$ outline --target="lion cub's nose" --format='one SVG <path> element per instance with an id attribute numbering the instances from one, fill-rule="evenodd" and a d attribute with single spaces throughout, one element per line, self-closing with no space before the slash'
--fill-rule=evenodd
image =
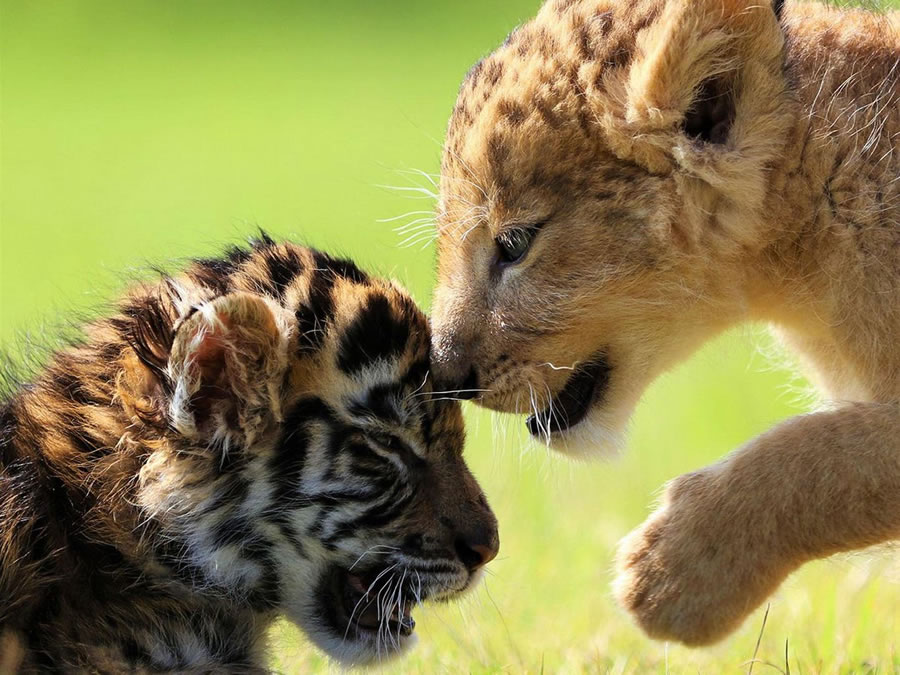
<path id="1" fill-rule="evenodd" d="M 478 393 L 479 378 L 473 363 L 473 346 L 470 342 L 460 339 L 458 335 L 435 336 L 433 344 L 431 364 L 432 372 L 435 378 L 436 389 L 449 392 L 454 392 L 458 398 L 465 399 L 475 398 Z"/>
<path id="2" fill-rule="evenodd" d="M 468 372 L 463 379 L 459 379 L 448 386 L 446 390 L 455 392 L 455 396 L 460 399 L 469 400 L 477 397 L 479 393 L 478 388 L 479 381 L 474 366 L 470 366 Z"/>
<path id="3" fill-rule="evenodd" d="M 436 376 L 435 385 L 436 391 L 445 392 L 460 400 L 469 400 L 477 397 L 481 393 L 478 389 L 479 381 L 478 375 L 473 366 L 468 366 L 468 371 L 461 370 L 459 374 L 454 373 L 442 374 L 435 369 Z M 442 369 L 446 372 L 450 370 L 446 366 Z"/>

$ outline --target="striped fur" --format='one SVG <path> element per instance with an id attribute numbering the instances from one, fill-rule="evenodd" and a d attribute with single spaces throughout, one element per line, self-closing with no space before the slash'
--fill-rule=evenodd
<path id="1" fill-rule="evenodd" d="M 87 325 L 84 341 L 56 353 L 33 383 L 19 386 L 0 407 L 0 670 L 130 672 L 265 669 L 265 631 L 281 613 L 296 622 L 322 650 L 346 664 L 368 663 L 398 654 L 412 643 L 411 602 L 451 598 L 471 586 L 497 549 L 496 521 L 461 455 L 465 435 L 458 402 L 433 394 L 429 374 L 430 332 L 426 317 L 397 285 L 370 277 L 348 261 L 263 236 L 248 249 L 234 248 L 222 257 L 194 261 L 183 274 L 133 289 L 121 302 L 117 314 Z"/>

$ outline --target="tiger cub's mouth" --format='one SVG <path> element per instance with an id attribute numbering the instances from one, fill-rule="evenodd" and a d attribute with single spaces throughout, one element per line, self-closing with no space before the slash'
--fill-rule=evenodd
<path id="1" fill-rule="evenodd" d="M 527 424 L 530 434 L 534 436 L 546 436 L 550 434 L 562 433 L 575 426 L 583 420 L 594 403 L 601 398 L 609 382 L 611 368 L 604 353 L 600 351 L 586 363 L 576 368 L 563 387 L 552 399 L 546 408 L 528 417 Z"/>
<path id="2" fill-rule="evenodd" d="M 357 572 L 336 568 L 332 573 L 329 587 L 330 601 L 334 622 L 345 637 L 381 637 L 387 640 L 412 637 L 416 625 L 411 613 L 413 607 L 420 599 L 413 600 L 414 595 L 408 585 L 390 573 L 390 568 L 372 570 L 364 572 Z"/>

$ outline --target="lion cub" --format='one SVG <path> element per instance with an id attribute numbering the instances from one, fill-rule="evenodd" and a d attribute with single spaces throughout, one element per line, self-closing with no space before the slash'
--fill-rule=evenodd
<path id="1" fill-rule="evenodd" d="M 449 385 L 474 395 L 486 407 L 514 413 L 531 412 L 529 430 L 560 450 L 600 452 L 617 446 L 637 400 L 652 380 L 727 327 L 748 320 L 766 320 L 800 356 L 832 406 L 786 421 L 719 463 L 673 481 L 660 509 L 622 543 L 617 596 L 649 635 L 695 645 L 711 643 L 728 634 L 795 569 L 806 561 L 900 537 L 900 65 L 900 16 L 790 2 L 784 6 L 746 0 L 552 0 L 467 75 L 451 118 L 443 156 L 439 206 L 439 280 L 435 298 L 436 370 Z"/>

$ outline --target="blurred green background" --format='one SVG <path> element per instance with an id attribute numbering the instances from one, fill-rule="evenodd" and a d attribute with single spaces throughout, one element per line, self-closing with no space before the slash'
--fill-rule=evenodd
<path id="1" fill-rule="evenodd" d="M 349 0 L 339 3 L 140 0 L 4 0 L 0 6 L 0 119 L 0 346 L 16 355 L 26 339 L 40 340 L 77 311 L 102 306 L 127 279 L 142 274 L 147 265 L 210 253 L 263 227 L 272 233 L 352 256 L 371 270 L 398 278 L 427 306 L 433 281 L 434 249 L 402 248 L 393 224 L 377 221 L 433 206 L 422 194 L 379 187 L 428 185 L 409 170 L 438 171 L 441 137 L 460 82 L 468 67 L 538 9 L 536 0 L 430 2 Z M 470 407 L 468 456 L 501 521 L 502 552 L 483 585 L 460 605 L 419 610 L 420 644 L 407 659 L 387 666 L 389 672 L 464 672 L 735 673 L 748 671 L 763 619 L 760 609 L 735 636 L 715 648 L 693 651 L 644 639 L 610 599 L 611 566 L 616 542 L 647 515 L 665 480 L 710 462 L 810 402 L 805 383 L 789 375 L 767 337 L 751 326 L 719 340 L 652 388 L 635 417 L 627 455 L 610 463 L 576 464 L 530 445 L 521 419 L 498 418 Z M 775 594 L 759 649 L 755 673 L 784 669 L 787 642 L 791 672 L 900 672 L 900 566 L 895 552 L 841 557 L 807 566 Z M 273 633 L 274 667 L 286 673 L 334 669 L 286 624 Z"/>

